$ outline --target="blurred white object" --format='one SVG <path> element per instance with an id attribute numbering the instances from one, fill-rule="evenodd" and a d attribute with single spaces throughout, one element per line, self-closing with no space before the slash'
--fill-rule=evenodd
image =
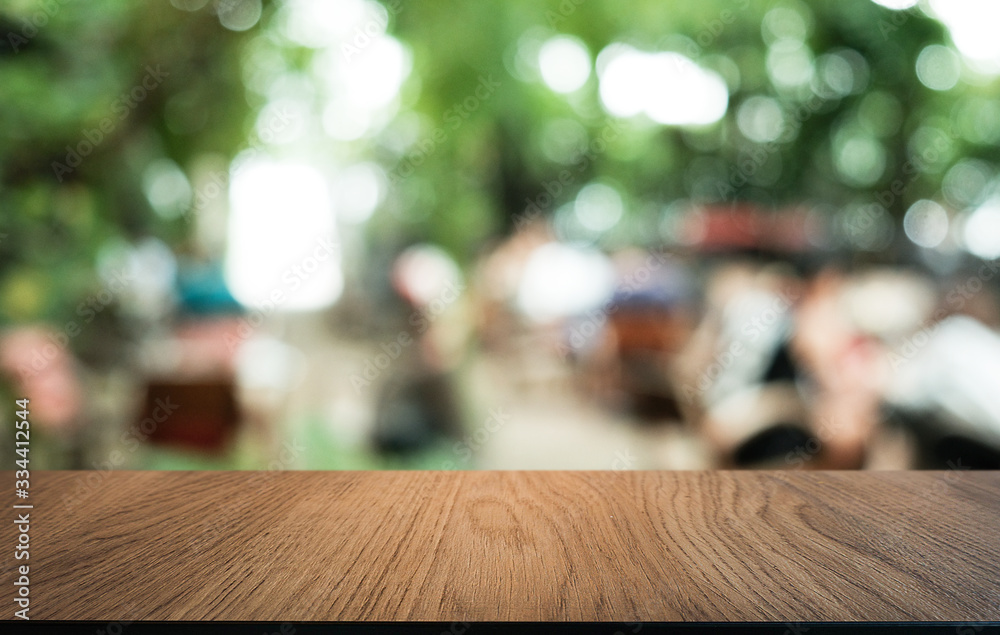
<path id="1" fill-rule="evenodd" d="M 889 341 L 902 337 L 917 330 L 930 319 L 937 301 L 936 289 L 931 281 L 922 276 L 905 272 L 883 269 L 865 273 L 848 282 L 843 292 L 841 303 L 846 315 L 855 327 L 862 332 Z"/>
<path id="2" fill-rule="evenodd" d="M 177 264 L 173 253 L 167 245 L 155 238 L 148 237 L 133 245 L 125 243 L 114 243 L 103 249 L 98 257 L 98 270 L 106 284 L 99 295 L 116 293 L 123 308 L 134 316 L 146 319 L 156 319 L 167 313 L 174 303 L 174 288 L 177 271 Z M 116 279 L 124 281 L 120 288 L 111 282 Z M 102 297 L 101 305 L 106 305 Z"/>
<path id="3" fill-rule="evenodd" d="M 599 307 L 612 297 L 616 276 L 614 268 L 609 258 L 602 252 L 592 249 L 553 242 L 539 247 L 531 254 L 525 266 L 518 290 L 517 305 L 526 316 L 539 323 L 570 317 Z"/>
<path id="4" fill-rule="evenodd" d="M 991 199 L 968 217 L 965 223 L 963 236 L 966 249 L 972 254 L 985 260 L 1000 258 L 1000 199 Z"/>
<path id="5" fill-rule="evenodd" d="M 306 368 L 306 358 L 299 350 L 277 339 L 262 336 L 249 339 L 243 343 L 236 354 L 236 368 L 237 380 L 241 387 L 251 391 L 268 390 L 284 393 L 300 385 L 305 378 Z"/>
<path id="6" fill-rule="evenodd" d="M 233 168 L 230 192 L 231 211 L 225 275 L 234 297 L 245 306 L 254 308 L 268 302 L 268 310 L 316 310 L 330 305 L 340 297 L 344 284 L 333 209 L 325 179 L 319 171 L 308 165 L 278 162 L 268 159 L 251 158 Z"/>
<path id="7" fill-rule="evenodd" d="M 590 76 L 591 68 L 590 54 L 585 45 L 577 38 L 570 36 L 560 35 L 547 40 L 539 52 L 539 67 L 543 80 L 553 90 L 560 93 L 571 93 L 582 87 Z"/>
<path id="8" fill-rule="evenodd" d="M 722 118 L 728 108 L 729 94 L 725 80 L 716 72 L 703 68 L 693 60 L 679 53 L 670 51 L 653 53 L 642 52 L 622 43 L 612 43 L 602 51 L 598 58 L 597 67 L 600 80 L 600 98 L 606 110 L 617 117 L 630 117 L 643 113 L 655 122 L 666 125 L 698 126 L 710 124 Z"/>
<path id="9" fill-rule="evenodd" d="M 893 353 L 891 360 L 895 372 L 887 394 L 888 402 L 906 410 L 919 410 L 941 413 L 956 428 L 948 432 L 959 433 L 1000 448 L 1000 335 L 971 318 L 956 315 L 943 321 L 925 339 L 914 336 L 908 345 Z"/>
<path id="10" fill-rule="evenodd" d="M 433 303 L 448 305 L 454 302 L 464 289 L 464 283 L 459 265 L 443 250 L 432 244 L 420 244 L 407 249 L 398 257 L 393 266 L 392 277 L 394 285 L 401 295 L 416 306 L 422 308 L 428 308 Z"/>
<path id="11" fill-rule="evenodd" d="M 719 345 L 712 363 L 704 372 L 708 376 L 717 375 L 706 393 L 708 403 L 714 403 L 759 383 L 763 378 L 777 351 L 790 334 L 792 329 L 791 314 L 792 299 L 767 290 L 752 289 L 738 295 L 725 307 Z"/>

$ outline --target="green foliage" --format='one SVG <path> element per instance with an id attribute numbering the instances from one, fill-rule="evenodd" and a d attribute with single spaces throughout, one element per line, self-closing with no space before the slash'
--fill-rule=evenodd
<path id="1" fill-rule="evenodd" d="M 508 72 L 522 37 L 570 34 L 584 41 L 593 56 L 616 41 L 647 51 L 676 50 L 708 68 L 738 67 L 739 79 L 731 85 L 728 114 L 707 128 L 683 130 L 628 119 L 623 133 L 583 171 L 547 211 L 570 199 L 591 178 L 610 180 L 627 196 L 626 212 L 639 225 L 653 227 L 662 207 L 677 199 L 724 203 L 745 200 L 777 207 L 805 202 L 821 203 L 834 210 L 846 205 L 875 203 L 877 194 L 902 179 L 908 188 L 887 207 L 898 217 L 919 197 L 938 197 L 946 166 L 967 155 L 998 161 L 996 143 L 972 143 L 964 136 L 950 139 L 951 150 L 939 165 L 927 165 L 915 178 L 909 172 L 915 132 L 929 124 L 949 136 L 954 113 L 972 94 L 995 95 L 996 82 L 977 87 L 962 83 L 948 92 L 934 92 L 920 83 L 914 69 L 918 54 L 927 44 L 949 44 L 943 26 L 915 9 L 898 14 L 866 0 L 820 2 L 719 0 L 693 3 L 574 1 L 492 3 L 445 0 L 431 3 L 407 3 L 399 15 L 394 33 L 412 46 L 421 90 L 415 109 L 437 124 L 474 89 L 479 76 L 493 74 L 504 83 L 495 99 L 486 101 L 409 177 L 433 186 L 405 184 L 399 193 L 415 219 L 433 213 L 440 226 L 420 228 L 431 237 L 453 245 L 458 238 L 447 235 L 462 225 L 468 193 L 487 192 L 494 226 L 510 230 L 516 217 L 564 167 L 544 156 L 539 141 L 547 124 L 559 118 L 570 118 L 584 125 L 590 140 L 597 138 L 610 119 L 602 110 L 594 76 L 576 95 L 553 94 L 542 81 L 520 81 Z M 859 52 L 867 64 L 868 78 L 863 90 L 841 97 L 823 99 L 817 108 L 808 109 L 812 92 L 785 90 L 772 84 L 765 69 L 768 50 L 765 17 L 774 7 L 786 7 L 804 17 L 809 29 L 805 42 L 815 58 L 844 48 Z M 774 98 L 788 116 L 805 107 L 808 111 L 790 139 L 771 146 L 746 139 L 736 122 L 738 108 L 754 95 Z M 837 171 L 835 140 L 837 133 L 872 139 L 884 153 L 884 169 L 874 182 L 852 182 Z M 777 177 L 759 178 L 767 171 L 753 161 L 761 153 L 781 165 Z M 460 157 L 460 150 L 477 142 L 487 140 L 475 161 Z M 413 193 L 432 188 L 434 197 Z"/>
<path id="2" fill-rule="evenodd" d="M 612 182 L 624 195 L 628 229 L 606 236 L 607 241 L 654 241 L 662 209 L 678 199 L 712 202 L 756 201 L 773 207 L 812 201 L 836 210 L 850 204 L 873 203 L 891 184 L 904 179 L 906 190 L 886 205 L 897 217 L 918 197 L 939 197 L 945 170 L 962 157 L 978 157 L 996 166 L 999 134 L 995 80 L 936 93 L 921 84 L 914 71 L 917 55 L 930 43 L 950 44 L 942 26 L 919 11 L 892 12 L 866 0 L 827 2 L 720 0 L 693 2 L 574 0 L 482 2 L 439 0 L 401 3 L 388 28 L 412 53 L 413 69 L 402 91 L 397 121 L 371 136 L 349 143 L 319 136 L 311 141 L 312 154 L 323 164 L 375 159 L 397 179 L 385 205 L 367 225 L 372 243 L 435 241 L 467 263 L 492 236 L 513 230 L 528 204 L 567 168 L 574 176 L 542 211 L 552 213 L 592 179 Z M 142 191 L 143 173 L 152 162 L 169 158 L 192 178 L 192 166 L 207 155 L 228 159 L 252 143 L 254 118 L 267 98 L 247 77 L 309 72 L 321 51 L 290 43 L 282 34 L 281 3 L 267 3 L 260 23 L 241 34 L 221 27 L 211 2 L 197 11 L 181 11 L 170 3 L 19 1 L 0 8 L 0 311 L 3 321 L 60 320 L 99 284 L 94 268 L 98 253 L 112 242 L 156 234 L 183 251 L 191 224 L 156 214 Z M 594 56 L 617 41 L 645 51 L 676 50 L 726 77 L 731 89 L 727 114 L 711 126 L 684 129 L 659 125 L 640 117 L 617 121 L 602 108 L 595 76 L 574 95 L 555 94 L 541 80 L 514 76 L 520 46 L 559 34 L 578 36 Z M 835 51 L 856 50 L 868 71 L 863 89 L 810 106 L 811 91 L 776 87 L 767 73 L 769 15 L 777 7 L 799 16 L 806 29 L 805 42 L 815 60 Z M 776 100 L 790 122 L 797 111 L 807 113 L 785 139 L 769 144 L 747 139 L 737 122 L 739 109 L 755 96 Z M 572 125 L 580 125 L 591 144 L 611 125 L 619 125 L 606 147 L 581 160 L 557 162 L 546 145 Z M 837 155 L 852 139 L 876 148 L 884 167 L 873 180 L 862 173 L 846 178 Z M 386 141 L 400 135 L 399 121 L 419 117 L 418 142 L 433 139 L 433 149 L 405 165 L 415 155 L 386 151 Z M 913 175 L 907 165 L 936 132 L 946 136 L 946 146 Z M 144 81 L 151 67 L 168 73 L 143 99 L 122 110 L 130 92 Z M 63 172 L 58 169 L 95 129 L 102 138 L 75 168 Z M 318 89 L 309 116 L 320 119 L 327 94 Z M 473 99 L 483 82 L 500 84 L 485 97 Z"/>
<path id="3" fill-rule="evenodd" d="M 98 252 L 114 241 L 154 234 L 176 244 L 185 239 L 187 227 L 154 214 L 142 191 L 142 174 L 151 161 L 167 157 L 186 169 L 192 160 L 208 151 L 231 155 L 245 142 L 250 111 L 240 79 L 239 54 L 246 35 L 225 30 L 211 11 L 183 12 L 166 2 L 136 3 L 105 0 L 97 2 L 16 2 L 0 10 L 0 235 L 0 321 L 59 320 L 71 314 L 81 299 L 101 285 L 95 268 Z"/>

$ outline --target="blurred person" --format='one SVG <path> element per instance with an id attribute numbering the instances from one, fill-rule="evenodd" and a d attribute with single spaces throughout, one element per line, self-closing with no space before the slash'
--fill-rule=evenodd
<path id="1" fill-rule="evenodd" d="M 827 269 L 816 277 L 798 315 L 795 348 L 809 370 L 814 428 L 818 431 L 824 455 L 837 465 L 856 466 L 885 465 L 886 454 L 897 454 L 887 466 L 899 468 L 915 467 L 911 443 L 886 424 L 885 398 L 897 372 L 892 360 L 894 350 L 927 325 L 933 323 L 938 294 L 932 281 L 923 274 L 901 268 L 874 268 L 849 274 Z"/>
<path id="2" fill-rule="evenodd" d="M 812 281 L 797 311 L 793 348 L 808 374 L 811 406 L 810 426 L 817 436 L 817 451 L 809 454 L 806 459 L 816 459 L 823 467 L 857 469 L 864 466 L 869 447 L 880 419 L 880 397 L 885 380 L 884 353 L 881 343 L 874 333 L 864 331 L 850 313 L 846 298 L 852 280 L 832 270 L 824 270 Z M 887 297 L 883 301 L 889 303 L 894 301 Z"/>
<path id="3" fill-rule="evenodd" d="M 509 354 L 515 352 L 514 341 L 524 332 L 525 322 L 517 307 L 517 296 L 525 270 L 532 254 L 540 247 L 555 240 L 550 224 L 541 218 L 527 223 L 518 231 L 498 242 L 492 249 L 488 249 L 480 259 L 474 273 L 471 286 L 476 302 L 476 329 L 478 337 L 487 351 Z"/>
<path id="4" fill-rule="evenodd" d="M 699 428 L 727 465 L 738 466 L 770 464 L 784 460 L 786 455 L 812 438 L 805 405 L 798 387 L 802 369 L 789 348 L 793 332 L 793 311 L 801 295 L 801 282 L 790 272 L 775 266 L 760 266 L 748 261 L 724 263 L 711 273 L 707 286 L 704 316 L 693 338 L 678 361 L 679 372 L 684 375 L 683 394 L 688 412 L 693 415 Z"/>
<path id="5" fill-rule="evenodd" d="M 897 415 L 918 440 L 918 466 L 935 469 L 1000 469 L 1000 334 L 971 317 L 957 315 L 948 317 L 909 337 L 905 346 L 898 349 L 889 358 L 893 373 L 886 392 L 887 401 Z"/>
<path id="6" fill-rule="evenodd" d="M 10 329 L 0 337 L 0 370 L 12 379 L 16 399 L 28 398 L 32 430 L 36 432 L 32 440 L 33 456 L 40 459 L 39 464 L 52 468 L 81 468 L 82 450 L 80 445 L 85 426 L 85 406 L 77 362 L 68 348 L 68 335 L 43 326 L 27 326 Z"/>
<path id="7" fill-rule="evenodd" d="M 548 220 L 541 218 L 526 221 L 516 233 L 508 237 L 484 256 L 477 270 L 473 290 L 478 312 L 477 328 L 489 358 L 487 366 L 523 393 L 532 392 L 540 396 L 558 393 L 565 397 L 574 388 L 571 363 L 582 350 L 592 348 L 595 334 L 602 330 L 607 319 L 605 305 L 613 291 L 615 274 L 610 259 L 600 250 L 591 245 L 571 244 L 557 239 Z M 582 328 L 582 335 L 573 331 Z"/>
<path id="8" fill-rule="evenodd" d="M 671 368 L 673 357 L 683 348 L 691 333 L 691 283 L 686 269 L 674 257 L 627 247 L 612 256 L 617 278 L 611 297 L 602 307 L 570 319 L 565 327 L 565 343 L 580 366 L 584 384 L 589 394 L 600 396 L 608 403 L 615 404 L 648 421 L 681 421 L 682 415 L 676 383 Z"/>
<path id="9" fill-rule="evenodd" d="M 464 354 L 466 342 L 461 329 L 449 315 L 460 303 L 465 286 L 457 266 L 441 249 L 430 245 L 417 245 L 403 251 L 394 261 L 391 272 L 391 282 L 400 330 L 382 343 L 373 363 L 387 375 L 380 377 L 373 433 L 373 443 L 380 452 L 406 454 L 428 449 L 446 439 L 458 438 L 462 430 L 462 413 L 453 375 Z"/>

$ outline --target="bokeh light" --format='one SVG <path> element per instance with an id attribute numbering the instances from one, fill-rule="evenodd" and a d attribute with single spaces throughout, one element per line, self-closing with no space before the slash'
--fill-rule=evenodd
<path id="1" fill-rule="evenodd" d="M 677 52 L 646 53 L 622 44 L 612 44 L 599 55 L 600 94 L 603 105 L 611 114 L 621 117 L 629 117 L 643 113 L 655 122 L 667 125 L 706 125 L 717 121 L 725 114 L 728 104 L 728 89 L 724 79 L 716 73 L 702 68 L 689 58 Z"/>
<path id="2" fill-rule="evenodd" d="M 584 228 L 597 233 L 604 232 L 615 226 L 621 218 L 623 213 L 623 204 L 620 194 L 613 187 L 600 183 L 592 183 L 583 187 L 577 195 L 574 204 L 574 212 L 579 222 Z"/>
<path id="3" fill-rule="evenodd" d="M 571 93 L 582 87 L 590 76 L 591 68 L 591 61 L 589 53 L 586 47 L 578 38 L 567 36 L 557 36 L 545 42 L 540 50 L 538 63 L 543 80 L 553 90 L 560 93 Z"/>
<path id="4" fill-rule="evenodd" d="M 949 218 L 946 210 L 939 204 L 933 201 L 922 199 L 913 204 L 907 211 L 903 220 L 904 233 L 916 245 L 927 248 L 933 248 L 941 244 L 948 234 L 949 228 Z"/>
<path id="5" fill-rule="evenodd" d="M 951 90 L 959 81 L 961 69 L 960 61 L 956 53 L 943 45 L 931 45 L 924 48 L 919 55 L 916 62 L 916 73 L 921 82 L 929 88 L 939 91 Z"/>
<path id="6" fill-rule="evenodd" d="M 537 322 L 545 322 L 581 313 L 598 307 L 608 299 L 614 286 L 614 270 L 607 257 L 597 250 L 553 242 L 540 247 L 532 253 L 526 264 L 517 297 L 517 305 L 525 315 Z"/>
<path id="7" fill-rule="evenodd" d="M 275 306 L 275 310 L 312 310 L 328 306 L 338 299 L 344 287 L 340 265 L 340 249 L 329 192 L 323 175 L 312 166 L 253 157 L 237 164 L 240 168 L 233 174 L 230 196 L 232 210 L 229 225 L 229 244 L 226 256 L 226 277 L 235 298 L 246 306 L 255 308 L 267 303 Z"/>
<path id="8" fill-rule="evenodd" d="M 966 219 L 963 235 L 965 245 L 968 251 L 974 255 L 985 260 L 991 260 L 1000 258 L 1000 200 L 992 199 L 977 209 Z"/>

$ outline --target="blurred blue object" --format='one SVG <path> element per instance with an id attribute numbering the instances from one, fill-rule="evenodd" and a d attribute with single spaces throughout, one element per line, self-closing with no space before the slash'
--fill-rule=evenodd
<path id="1" fill-rule="evenodd" d="M 177 281 L 177 289 L 181 313 L 203 316 L 212 315 L 239 314 L 243 312 L 243 308 L 234 298 L 225 283 L 222 265 L 219 261 L 208 263 L 182 263 L 178 270 Z"/>

